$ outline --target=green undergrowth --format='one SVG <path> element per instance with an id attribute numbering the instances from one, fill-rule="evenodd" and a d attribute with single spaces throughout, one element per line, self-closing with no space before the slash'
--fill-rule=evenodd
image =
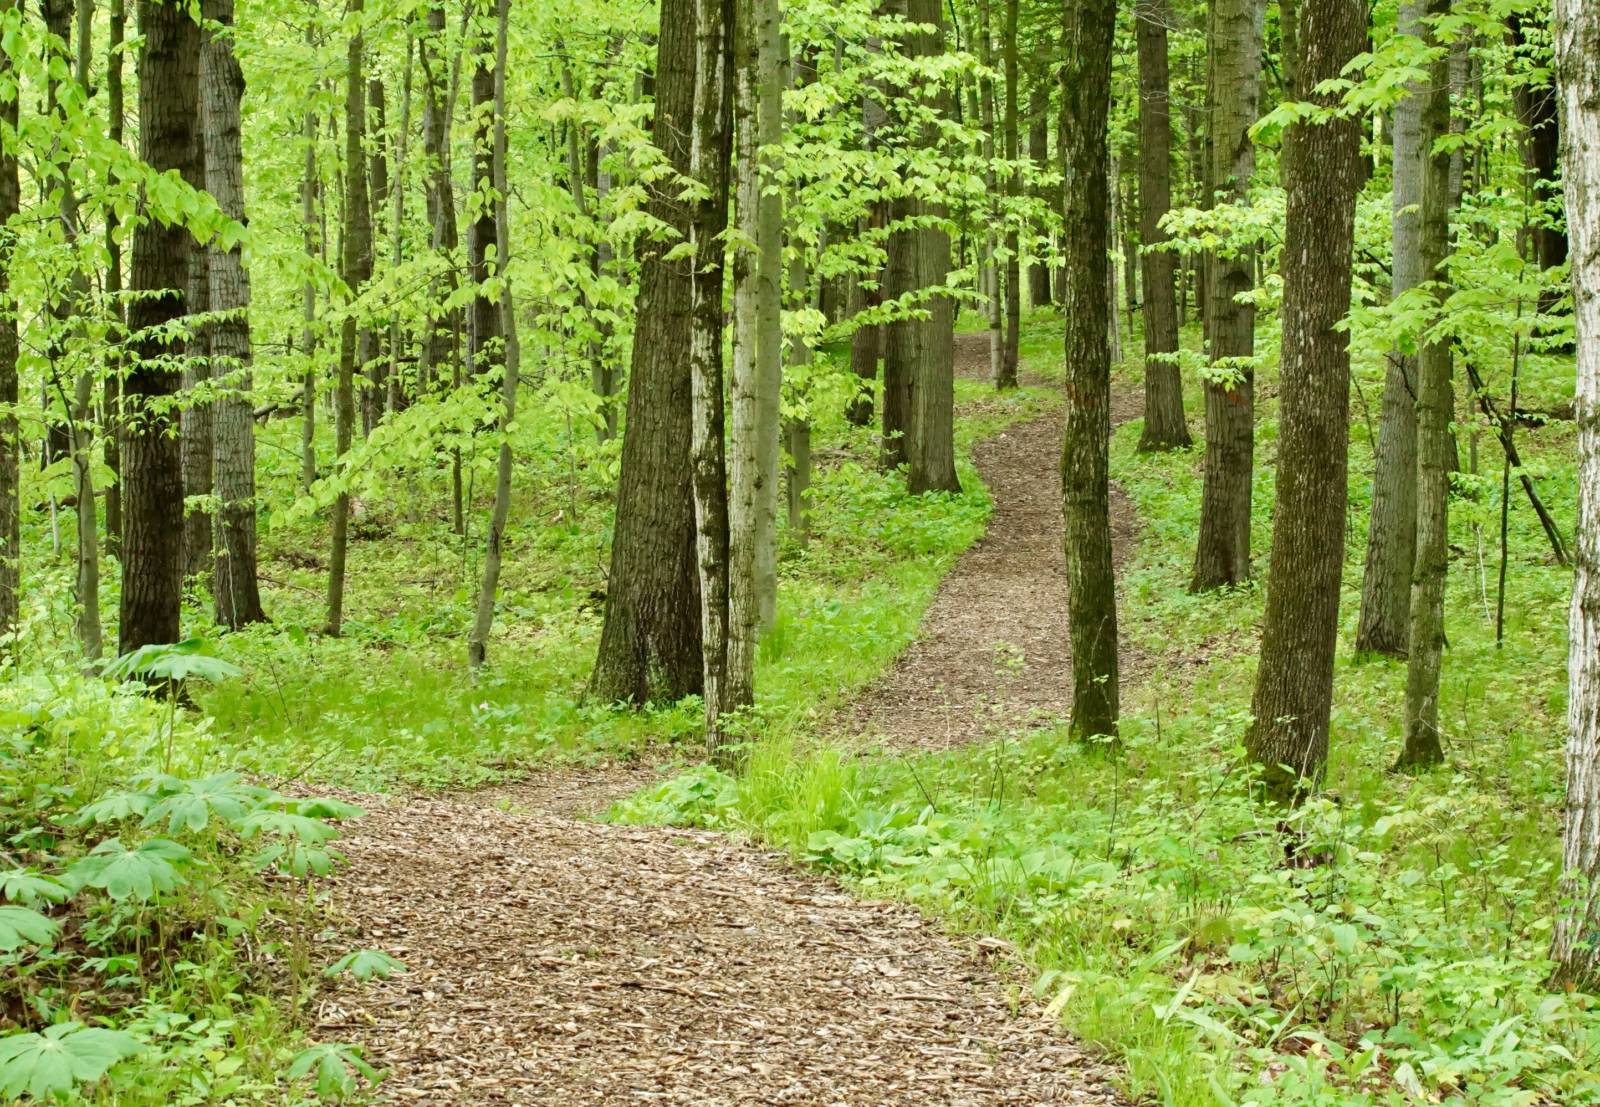
<path id="1" fill-rule="evenodd" d="M 1037 996 L 1078 1035 L 1118 1060 L 1131 1095 L 1174 1107 L 1396 1107 L 1415 1104 L 1600 1104 L 1600 1008 L 1592 998 L 1544 989 L 1560 842 L 1567 572 L 1554 563 L 1539 527 L 1513 481 L 1504 644 L 1496 647 L 1493 620 L 1500 460 L 1481 424 L 1461 419 L 1462 464 L 1453 489 L 1448 635 L 1441 713 L 1448 735 L 1449 765 L 1424 777 L 1395 776 L 1405 665 L 1353 656 L 1372 447 L 1359 404 L 1352 413 L 1352 494 L 1329 772 L 1321 794 L 1289 817 L 1254 800 L 1240 742 L 1247 725 L 1264 586 L 1199 597 L 1186 593 L 1200 494 L 1200 452 L 1139 456 L 1137 422 L 1115 433 L 1111 471 L 1141 514 L 1141 544 L 1122 581 L 1122 626 L 1138 675 L 1124 687 L 1121 753 L 1078 746 L 1051 730 L 933 756 L 862 755 L 819 744 L 802 725 L 774 732 L 754 744 L 738 778 L 699 766 L 621 803 L 612 815 L 623 821 L 705 826 L 749 834 L 843 877 L 868 894 L 906 897 L 955 928 L 1005 937 L 1032 971 Z M 1530 473 L 1570 534 L 1572 473 L 1571 425 L 1555 423 L 1521 432 Z M 1276 444 L 1276 374 L 1261 373 L 1255 549 L 1265 577 Z M 1375 365 L 1359 365 L 1360 381 L 1374 396 Z M 1191 425 L 1200 426 L 1200 398 L 1190 386 Z M 1545 367 L 1554 404 L 1564 376 Z"/>

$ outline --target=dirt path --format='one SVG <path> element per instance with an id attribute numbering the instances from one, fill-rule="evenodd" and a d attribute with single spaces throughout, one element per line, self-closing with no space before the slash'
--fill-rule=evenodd
<path id="1" fill-rule="evenodd" d="M 647 770 L 616 768 L 543 774 L 513 787 L 475 796 L 365 799 L 370 813 L 341 845 L 348 858 L 332 883 L 333 950 L 376 947 L 403 959 L 409 972 L 381 982 L 330 989 L 319 1013 L 318 1038 L 358 1043 L 389 1076 L 379 1091 L 384 1101 L 411 1104 L 905 1105 L 1042 1104 L 1105 1107 L 1121 1104 L 1104 1065 L 1087 1056 L 1026 998 L 995 947 L 943 934 L 909 907 L 861 900 L 775 855 L 710 833 L 602 825 L 583 817 L 651 779 Z M 1059 419 L 1047 416 L 983 444 L 977 460 L 998 501 L 989 537 L 961 560 L 942 588 L 916 645 L 861 703 L 860 721 L 900 741 L 954 742 L 981 736 L 997 720 L 1060 714 L 1066 684 L 1058 484 Z M 1002 683 L 992 662 L 1002 640 L 1019 648 L 1023 665 Z"/>
<path id="2" fill-rule="evenodd" d="M 1061 544 L 1063 531 L 1060 462 L 1064 430 L 1059 409 L 977 444 L 973 459 L 994 500 L 994 510 L 985 533 L 944 578 L 911 646 L 834 724 L 838 732 L 901 747 L 929 749 L 948 748 L 1042 726 L 1065 717 L 1070 707 L 1070 648 L 1066 626 L 1067 581 Z M 1119 568 L 1133 550 L 1138 526 L 1131 502 L 1113 485 L 1111 504 L 1114 553 Z M 986 334 L 959 335 L 956 368 L 964 376 L 985 380 L 989 372 Z M 1138 415 L 1137 397 L 1115 395 L 1112 419 L 1118 424 Z"/>

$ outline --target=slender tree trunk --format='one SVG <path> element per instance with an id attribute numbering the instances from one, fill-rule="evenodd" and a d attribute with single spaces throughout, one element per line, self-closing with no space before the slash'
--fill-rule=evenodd
<path id="1" fill-rule="evenodd" d="M 377 242 L 386 232 L 383 223 L 390 200 L 390 175 L 387 157 L 387 107 L 385 86 L 381 78 L 373 77 L 367 81 L 368 121 L 370 229 L 371 250 L 376 264 Z M 363 433 L 369 436 L 381 420 L 385 409 L 388 361 L 383 332 L 369 326 L 363 330 L 362 338 L 366 351 L 362 356 L 363 385 L 360 397 Z"/>
<path id="2" fill-rule="evenodd" d="M 1062 461 L 1069 626 L 1073 674 L 1072 736 L 1080 740 L 1116 737 L 1119 713 L 1118 629 L 1109 506 L 1110 359 L 1106 289 L 1109 266 L 1109 156 L 1107 138 L 1111 77 L 1111 53 L 1116 17 L 1115 0 L 1070 0 L 1065 6 L 1059 147 L 1066 176 L 1064 239 L 1068 280 L 1063 305 L 1065 320 L 1065 360 L 1068 377 L 1065 443 Z"/>
<path id="3" fill-rule="evenodd" d="M 778 146 L 782 139 L 782 43 L 778 0 L 740 0 L 735 17 L 734 50 L 738 155 L 735 188 L 741 248 L 733 255 L 734 311 L 729 527 L 729 628 L 727 677 L 734 702 L 752 687 L 758 632 L 774 618 L 776 593 L 776 529 L 782 359 L 781 297 L 783 232 L 781 187 L 764 168 L 761 150 Z"/>
<path id="4" fill-rule="evenodd" d="M 215 411 L 211 341 L 215 325 L 191 319 L 183 370 L 184 405 L 180 414 L 182 471 L 185 502 L 184 529 L 184 576 L 187 581 L 210 580 L 214 566 L 215 542 L 213 513 L 209 503 L 215 492 L 213 467 Z M 187 310 L 191 317 L 211 312 L 210 274 L 206 248 L 191 240 Z M 197 115 L 194 125 L 189 160 L 182 172 L 187 183 L 200 190 L 206 189 L 206 148 L 210 139 Z M 200 108 L 198 93 L 195 98 L 197 112 Z"/>
<path id="5" fill-rule="evenodd" d="M 0 636 L 8 637 L 18 630 L 20 609 L 20 472 L 22 451 L 16 409 L 19 397 L 18 364 L 20 350 L 16 322 L 16 298 L 11 289 L 10 274 L 16 239 L 8 234 L 0 237 Z M 20 185 L 17 149 L 9 143 L 0 145 L 0 226 L 7 225 L 20 211 Z M 0 130 L 14 135 L 19 121 L 19 96 L 0 94 Z M 16 88 L 16 66 L 10 52 L 0 50 L 0 88 Z M 9 18 L 18 0 L 0 0 L 0 17 Z M 15 654 L 15 644 L 9 641 L 0 642 L 0 652 Z"/>
<path id="6" fill-rule="evenodd" d="M 1264 626 L 1247 749 L 1262 769 L 1270 794 L 1289 801 L 1319 780 L 1327 756 L 1347 501 L 1349 374 L 1348 336 L 1340 331 L 1350 307 L 1355 203 L 1361 180 L 1361 120 L 1345 115 L 1322 123 L 1303 119 L 1287 128 L 1284 148 L 1287 188 L 1278 481 Z M 1366 0 L 1304 0 L 1298 8 L 1301 50 L 1294 68 L 1302 83 L 1291 95 L 1332 108 L 1339 97 L 1315 93 L 1318 84 L 1336 78 L 1366 42 Z"/>
<path id="7" fill-rule="evenodd" d="M 1454 414 L 1449 338 L 1437 338 L 1422 345 L 1418 360 L 1417 546 L 1411 594 L 1404 747 L 1396 767 L 1408 769 L 1427 767 L 1444 759 L 1437 718 L 1444 635 L 1444 601 L 1448 559 L 1448 494 L 1455 453 L 1450 425 Z M 1450 127 L 1450 57 L 1446 51 L 1432 65 L 1422 113 L 1421 151 L 1425 160 L 1419 226 L 1420 279 L 1435 284 L 1434 301 L 1442 308 L 1445 257 L 1448 251 L 1451 211 L 1451 154 L 1433 149 Z M 1428 0 L 1427 15 L 1434 18 L 1449 13 L 1449 0 Z"/>
<path id="8" fill-rule="evenodd" d="M 1003 287 L 997 256 L 997 232 L 1002 220 L 1000 201 L 1002 191 L 996 167 L 996 97 L 993 77 L 986 76 L 981 79 L 979 90 L 983 153 L 986 168 L 987 216 L 982 242 L 979 279 L 982 286 L 989 331 L 990 377 L 1000 388 L 1016 386 L 1014 380 L 1007 384 L 1004 374 Z M 990 0 L 978 0 L 979 61 L 986 70 L 994 66 Z"/>
<path id="9" fill-rule="evenodd" d="M 1201 591 L 1239 583 L 1251 577 L 1250 540 L 1253 475 L 1254 307 L 1238 300 L 1254 286 L 1255 249 L 1243 248 L 1230 255 L 1216 254 L 1211 261 L 1207 293 L 1212 378 L 1205 383 L 1206 439 L 1203 497 L 1192 589 Z M 1224 202 L 1246 204 L 1255 167 L 1254 148 L 1248 132 L 1258 116 L 1262 43 L 1261 0 L 1213 0 L 1213 85 L 1210 184 Z"/>
<path id="10" fill-rule="evenodd" d="M 1555 54 L 1563 133 L 1566 210 L 1572 237 L 1573 290 L 1578 343 L 1579 512 L 1576 579 L 1570 614 L 1569 650 L 1568 769 L 1563 877 L 1552 956 L 1556 962 L 1555 983 L 1600 990 L 1600 9 L 1585 0 L 1555 0 Z"/>
<path id="11" fill-rule="evenodd" d="M 126 340 L 126 330 L 118 330 L 116 348 L 110 352 L 109 371 L 103 384 L 104 428 L 103 460 L 111 475 L 105 494 L 105 529 L 107 550 L 114 556 L 119 555 L 122 529 L 121 428 L 121 346 Z M 111 0 L 108 6 L 107 86 L 108 139 L 119 147 L 124 141 L 124 49 L 126 24 L 124 0 Z M 108 207 L 104 215 L 107 262 L 104 280 L 107 298 L 119 323 L 125 321 L 122 250 L 118 219 L 114 210 Z"/>
<path id="12" fill-rule="evenodd" d="M 1179 341 L 1174 275 L 1178 258 L 1172 251 L 1156 248 L 1169 239 L 1160 222 L 1171 208 L 1171 131 L 1168 32 L 1171 16 L 1169 0 L 1143 0 L 1134 9 L 1140 92 L 1140 237 L 1143 244 L 1145 383 L 1144 422 L 1139 447 L 1142 452 L 1188 447 L 1192 442 L 1185 418 L 1180 371 L 1175 359 Z"/>
<path id="13" fill-rule="evenodd" d="M 302 383 L 301 479 L 303 489 L 308 492 L 317 479 L 316 425 L 316 403 L 319 391 L 316 364 L 319 353 L 316 333 L 317 297 L 315 281 L 308 275 L 302 290 L 303 301 L 301 343 L 306 362 Z M 307 109 L 303 124 L 305 148 L 302 194 L 303 249 L 308 258 L 321 255 L 318 246 L 316 197 L 318 186 L 316 151 L 316 118 L 314 109 Z"/>
<path id="14" fill-rule="evenodd" d="M 364 61 L 364 0 L 352 0 L 349 10 L 354 26 L 347 48 L 345 92 L 344 227 L 341 257 L 342 276 L 351 297 L 358 297 L 372 274 L 370 209 L 364 141 L 366 135 Z M 343 321 L 335 399 L 335 461 L 341 464 L 352 445 L 356 417 L 354 387 L 359 352 L 364 345 L 354 312 Z M 337 637 L 342 630 L 351 495 L 346 486 L 337 492 L 333 511 L 326 632 Z"/>
<path id="15" fill-rule="evenodd" d="M 170 351 L 157 333 L 185 314 L 192 242 L 186 228 L 152 219 L 141 221 L 134 230 L 130 288 L 140 294 L 128 306 L 133 359 L 124 387 L 124 481 L 123 582 L 120 607 L 119 652 L 128 653 L 145 645 L 178 642 L 183 562 L 184 486 L 173 401 L 181 379 L 169 366 Z M 155 171 L 185 170 L 192 163 L 192 132 L 197 120 L 199 28 L 186 9 L 152 0 L 139 0 L 138 17 L 141 40 L 139 103 L 140 158 Z"/>
<path id="16" fill-rule="evenodd" d="M 493 143 L 492 107 L 494 92 L 494 73 L 491 49 L 487 34 L 476 37 L 473 45 L 474 63 L 471 86 L 473 127 L 473 191 L 467 202 L 468 218 L 467 262 L 469 279 L 475 290 L 470 309 L 468 360 L 475 377 L 486 375 L 503 363 L 499 298 L 488 291 L 487 283 L 498 265 L 491 269 L 489 257 L 496 238 L 494 210 L 489 198 L 492 191 Z M 484 5 L 490 0 L 469 0 L 475 5 Z"/>
<path id="17" fill-rule="evenodd" d="M 627 410 L 603 630 L 589 694 L 603 702 L 672 702 L 702 690 L 701 603 L 696 554 L 696 523 L 689 460 L 692 397 L 690 268 L 684 260 L 665 258 L 676 243 L 646 242 L 641 245 L 637 322 L 628 387 Z M 697 0 L 663 0 L 655 80 L 655 142 L 679 174 L 688 172 L 690 152 L 686 121 L 693 117 L 695 102 Z M 674 187 L 653 189 L 649 211 L 687 240 L 692 212 Z"/>
<path id="18" fill-rule="evenodd" d="M 870 426 L 874 416 L 878 370 L 882 346 L 883 326 L 877 322 L 858 325 L 851 338 L 851 369 L 858 382 L 858 391 L 847 407 L 846 418 L 852 425 L 861 427 Z M 853 283 L 852 314 L 874 311 L 882 306 L 883 298 L 881 273 L 862 273 Z M 883 225 L 883 210 L 881 204 L 874 203 L 872 214 L 862 221 L 863 232 L 879 231 Z"/>
<path id="19" fill-rule="evenodd" d="M 1018 67 L 1018 0 L 1006 0 L 1003 50 L 1006 91 L 1004 123 L 1004 147 L 1006 162 L 1005 195 L 1014 200 L 1021 196 L 1021 181 L 1017 169 L 1019 150 L 1019 109 L 1020 85 Z M 1007 254 L 1005 269 L 1005 328 L 1000 379 L 1003 387 L 1015 387 L 1018 380 L 1020 337 L 1021 294 L 1020 243 L 1016 218 L 1007 218 L 1005 239 Z"/>
<path id="20" fill-rule="evenodd" d="M 1559 190 L 1559 164 L 1561 129 L 1558 114 L 1557 92 L 1552 81 L 1519 84 L 1515 90 L 1515 105 L 1519 121 L 1524 128 L 1523 157 L 1535 201 L 1542 202 Z M 1540 219 L 1532 228 L 1533 255 L 1540 268 L 1548 270 L 1566 262 L 1568 258 L 1568 235 L 1561 225 L 1548 219 Z M 1509 22 L 1514 42 L 1525 49 L 1531 46 L 1524 22 L 1527 17 L 1520 13 L 1512 13 Z M 1553 311 L 1558 294 L 1551 292 L 1540 298 L 1540 312 Z"/>
<path id="21" fill-rule="evenodd" d="M 213 242 L 208 252 L 212 310 L 223 315 L 212 327 L 212 351 L 219 393 L 215 408 L 214 471 L 218 501 L 217 564 L 212 585 L 217 623 L 233 628 L 264 620 L 257 576 L 255 457 L 251 339 L 249 319 L 250 283 L 239 244 L 227 249 Z M 201 105 L 206 131 L 206 179 L 208 189 L 229 219 L 246 221 L 241 140 L 241 100 L 245 91 L 243 74 L 233 50 L 234 0 L 203 0 L 204 22 L 222 29 L 205 33 L 201 49 Z"/>
<path id="22" fill-rule="evenodd" d="M 724 433 L 723 328 L 724 274 L 722 236 L 726 227 L 731 145 L 733 86 L 731 50 L 735 0 L 693 0 L 694 46 L 693 108 L 690 120 L 688 177 L 701 185 L 703 196 L 691 204 L 688 239 L 694 260 L 691 274 L 690 361 L 692 396 L 690 458 L 696 534 L 696 554 L 701 602 L 703 697 L 708 755 L 725 764 L 731 757 L 722 716 L 752 703 L 752 686 L 729 670 L 729 513 Z"/>
<path id="23" fill-rule="evenodd" d="M 497 456 L 496 483 L 474 625 L 469 640 L 468 654 L 469 668 L 476 671 L 486 662 L 487 640 L 491 632 L 502 562 L 504 533 L 509 516 L 514 460 L 510 436 L 515 413 L 520 373 L 520 344 L 511 284 L 508 275 L 500 281 L 499 314 L 504 336 L 505 354 L 502 386 L 503 406 L 499 429 L 501 438 Z M 495 226 L 496 264 L 503 274 L 511 253 L 508 197 L 505 72 L 507 55 L 510 0 L 498 0 L 492 83 L 492 121 L 491 178 L 495 194 L 492 209 Z"/>
<path id="24" fill-rule="evenodd" d="M 1408 651 L 1411 589 L 1417 542 L 1417 356 L 1399 345 L 1388 353 L 1376 448 L 1361 605 L 1356 650 L 1404 658 Z M 1423 110 L 1427 90 L 1421 82 L 1411 84 L 1392 112 L 1393 206 L 1392 218 L 1393 252 L 1392 297 L 1397 299 L 1412 291 L 1423 279 L 1419 232 L 1420 210 L 1426 154 L 1423 129 Z M 1424 0 L 1405 0 L 1399 11 L 1399 33 L 1420 37 L 1427 34 L 1422 22 Z"/>
<path id="25" fill-rule="evenodd" d="M 404 260 L 406 176 L 412 112 L 412 98 L 414 42 L 408 25 L 405 62 L 402 73 L 401 116 L 394 146 L 394 181 L 391 189 L 392 199 L 390 235 L 391 239 L 391 264 L 398 270 Z M 407 393 L 402 374 L 402 361 L 404 330 L 397 311 L 391 323 L 388 340 L 388 361 L 383 409 L 390 413 L 401 411 L 407 401 Z"/>
<path id="26" fill-rule="evenodd" d="M 1029 118 L 1029 157 L 1036 169 L 1043 171 L 1049 168 L 1049 132 L 1050 88 L 1047 78 L 1040 76 L 1033 79 L 1030 89 Z M 1047 306 L 1052 302 L 1049 267 L 1045 260 L 1037 259 L 1029 266 L 1030 304 L 1035 308 Z M 1048 201 L 1045 188 L 1041 185 L 1037 191 L 1036 199 L 1043 203 Z"/>

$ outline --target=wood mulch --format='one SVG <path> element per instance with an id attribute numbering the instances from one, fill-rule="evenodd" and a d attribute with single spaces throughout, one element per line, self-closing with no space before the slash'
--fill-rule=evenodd
<path id="1" fill-rule="evenodd" d="M 910 906 L 861 899 L 776 854 L 708 832 L 603 825 L 586 817 L 655 777 L 649 766 L 545 772 L 516 785 L 461 796 L 358 797 L 369 810 L 340 845 L 348 858 L 330 882 L 327 958 L 355 948 L 378 948 L 404 961 L 408 971 L 384 981 L 331 983 L 319 1000 L 317 1038 L 358 1044 L 387 1075 L 377 1097 L 399 1104 L 541 1104 L 824 1105 L 844 1107 L 1029 1104 L 1111 1107 L 1125 1103 L 1110 1084 L 1114 1071 L 1067 1038 L 1032 1000 L 1003 943 L 947 935 Z M 1064 710 L 1067 668 L 1058 476 L 1059 416 L 1013 428 L 980 446 L 977 461 L 997 500 L 989 536 L 963 558 L 942 587 L 916 645 L 864 699 L 853 718 L 903 743 L 949 744 Z M 1133 517 L 1124 501 L 1117 507 L 1119 552 L 1130 547 Z M 1021 665 L 995 664 L 1013 646 Z"/>

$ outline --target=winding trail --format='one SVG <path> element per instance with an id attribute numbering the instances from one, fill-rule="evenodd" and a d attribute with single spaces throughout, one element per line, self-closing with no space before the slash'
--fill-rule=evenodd
<path id="1" fill-rule="evenodd" d="M 652 779 L 647 769 L 555 770 L 511 787 L 475 796 L 361 798 L 370 812 L 341 844 L 348 858 L 333 881 L 330 905 L 338 949 L 377 948 L 403 959 L 410 971 L 387 980 L 331 987 L 321 999 L 317 1037 L 358 1043 L 387 1075 L 379 1097 L 403 1104 L 927 1105 L 1040 1104 L 1109 1107 L 1122 1104 L 1105 1066 L 1084 1052 L 1026 997 L 1000 943 L 949 936 L 908 906 L 860 899 L 773 853 L 707 832 L 603 825 L 583 817 Z M 911 745 L 947 745 L 1062 714 L 1067 689 L 1064 578 L 1059 566 L 1059 418 L 1045 416 L 981 444 L 976 460 L 997 501 L 989 533 L 948 576 L 914 646 L 846 715 L 853 729 Z M 1020 652 L 1020 665 L 995 666 L 1001 641 Z M 1125 503 L 1118 510 L 1121 549 L 1134 528 Z M 963 365 L 971 367 L 971 339 L 963 341 Z"/>

